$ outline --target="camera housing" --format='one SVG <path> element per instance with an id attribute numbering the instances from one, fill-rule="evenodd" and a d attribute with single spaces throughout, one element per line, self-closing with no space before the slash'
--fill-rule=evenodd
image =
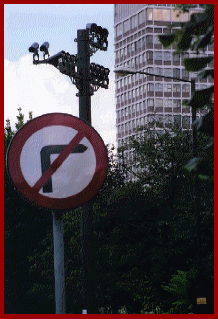
<path id="1" fill-rule="evenodd" d="M 44 52 L 43 56 L 45 60 L 45 55 L 48 55 L 48 58 L 50 56 L 48 50 L 49 47 L 49 43 L 48 42 L 44 42 L 40 47 L 40 51 Z"/>

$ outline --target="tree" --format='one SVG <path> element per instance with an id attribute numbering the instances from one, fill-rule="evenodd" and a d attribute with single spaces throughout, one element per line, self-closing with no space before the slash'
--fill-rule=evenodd
<path id="1" fill-rule="evenodd" d="M 5 293 L 4 297 L 5 303 L 5 313 L 9 314 L 30 313 L 37 313 L 38 309 L 43 306 L 43 301 L 38 302 L 27 292 L 35 279 L 28 275 L 29 271 L 28 255 L 30 255 L 34 249 L 38 248 L 41 241 L 45 236 L 49 228 L 51 229 L 52 224 L 50 216 L 47 212 L 34 206 L 24 199 L 14 188 L 7 173 L 6 162 L 6 155 L 9 144 L 15 134 L 17 129 L 21 128 L 24 123 L 24 116 L 20 107 L 18 111 L 17 121 L 15 125 L 16 129 L 14 131 L 11 127 L 10 120 L 6 119 L 6 125 L 4 129 L 4 147 L 5 155 L 4 178 L 4 260 L 5 276 L 4 289 Z M 29 121 L 31 118 L 31 112 L 30 114 Z"/>

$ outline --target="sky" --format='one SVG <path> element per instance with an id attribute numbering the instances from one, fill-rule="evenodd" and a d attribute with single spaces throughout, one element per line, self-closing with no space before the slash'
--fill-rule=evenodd
<path id="1" fill-rule="evenodd" d="M 113 20 L 113 4 L 4 4 L 4 119 L 10 119 L 13 128 L 18 114 L 17 108 L 21 107 L 27 121 L 29 111 L 33 111 L 33 118 L 47 113 L 58 112 L 71 114 L 75 116 L 79 116 L 79 102 L 76 96 L 77 88 L 71 83 L 70 78 L 62 74 L 54 67 L 50 65 L 33 65 L 33 59 L 32 54 L 28 52 L 28 49 L 33 42 L 38 42 L 40 46 L 43 42 L 48 41 L 50 45 L 49 50 L 50 56 L 63 50 L 72 54 L 77 54 L 77 43 L 73 40 L 76 38 L 78 29 L 85 29 L 87 23 L 94 23 L 108 29 L 109 33 L 108 42 L 109 42 L 108 51 L 97 51 L 91 58 L 91 62 L 99 64 L 110 69 L 109 79 L 110 83 L 108 89 L 99 88 L 92 98 L 92 126 L 96 129 L 103 139 L 105 144 L 112 144 L 116 145 L 116 131 L 115 124 L 116 120 L 115 105 L 114 76 L 113 70 L 114 66 L 114 47 L 113 43 L 114 39 Z M 41 54 L 40 59 L 43 58 Z"/>

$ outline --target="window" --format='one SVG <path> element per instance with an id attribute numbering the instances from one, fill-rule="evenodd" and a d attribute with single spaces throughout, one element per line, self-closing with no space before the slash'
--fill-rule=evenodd
<path id="1" fill-rule="evenodd" d="M 185 78 L 189 78 L 189 72 L 187 70 L 183 69 L 182 70 L 182 77 Z"/>
<path id="2" fill-rule="evenodd" d="M 182 119 L 182 123 L 183 127 L 185 125 L 190 125 L 190 117 L 188 116 L 183 116 Z"/>
<path id="3" fill-rule="evenodd" d="M 127 47 L 124 47 L 124 56 L 127 56 Z"/>
<path id="4" fill-rule="evenodd" d="M 152 74 L 154 74 L 154 69 L 152 68 L 148 68 L 146 72 L 146 69 L 145 72 Z"/>
<path id="5" fill-rule="evenodd" d="M 141 39 L 139 39 L 136 43 L 136 50 L 139 50 L 141 47 Z"/>
<path id="6" fill-rule="evenodd" d="M 165 115 L 165 123 L 168 124 L 172 123 L 172 115 Z"/>
<path id="7" fill-rule="evenodd" d="M 181 126 L 181 115 L 175 115 L 174 118 L 174 124 Z"/>
<path id="8" fill-rule="evenodd" d="M 137 68 L 138 67 L 139 59 L 137 56 L 135 59 L 135 67 Z M 138 76 L 138 73 L 137 74 Z"/>
<path id="9" fill-rule="evenodd" d="M 148 51 L 146 52 L 147 54 L 147 60 L 153 60 L 153 51 Z"/>
<path id="10" fill-rule="evenodd" d="M 145 22 L 145 11 L 143 11 L 138 14 L 139 25 Z"/>
<path id="11" fill-rule="evenodd" d="M 131 61 L 131 64 L 132 68 L 135 68 L 135 61 L 134 57 Z"/>
<path id="12" fill-rule="evenodd" d="M 164 84 L 164 92 L 172 92 L 172 84 Z"/>
<path id="13" fill-rule="evenodd" d="M 147 86 L 147 91 L 150 92 L 152 91 L 153 93 L 154 89 L 154 84 L 152 83 L 148 83 Z"/>
<path id="14" fill-rule="evenodd" d="M 132 77 L 130 76 L 128 76 L 128 83 L 130 86 L 131 82 Z"/>
<path id="15" fill-rule="evenodd" d="M 164 76 L 172 77 L 172 69 L 168 68 L 164 69 Z"/>
<path id="16" fill-rule="evenodd" d="M 136 96 L 138 99 L 139 93 L 139 89 L 137 87 L 135 91 L 136 91 Z"/>
<path id="17" fill-rule="evenodd" d="M 125 131 L 128 131 L 128 123 L 125 123 Z"/>
<path id="18" fill-rule="evenodd" d="M 181 107 L 181 100 L 177 99 L 173 100 L 173 107 L 177 108 L 180 107 Z"/>
<path id="19" fill-rule="evenodd" d="M 121 49 L 120 52 L 120 58 L 124 57 L 123 56 L 123 49 Z"/>
<path id="20" fill-rule="evenodd" d="M 152 8 L 148 8 L 147 11 L 147 20 L 153 20 L 153 9 Z"/>
<path id="21" fill-rule="evenodd" d="M 146 38 L 146 44 L 153 44 L 153 36 L 151 35 L 147 35 Z"/>
<path id="22" fill-rule="evenodd" d="M 146 37 L 143 37 L 142 40 L 142 48 L 145 48 L 146 41 Z"/>
<path id="23" fill-rule="evenodd" d="M 123 27 L 122 23 L 116 26 L 116 37 L 117 37 L 121 35 L 122 35 L 123 31 Z"/>
<path id="24" fill-rule="evenodd" d="M 190 91 L 190 85 L 188 84 L 183 84 L 182 87 L 182 92 L 184 92 L 189 93 Z"/>
<path id="25" fill-rule="evenodd" d="M 158 35 L 155 35 L 154 38 L 154 44 L 161 44 L 161 41 L 160 43 Z"/>
<path id="26" fill-rule="evenodd" d="M 147 102 L 147 106 L 151 107 L 154 106 L 154 99 L 148 99 Z"/>
<path id="27" fill-rule="evenodd" d="M 172 106 L 172 100 L 170 99 L 165 99 L 164 98 L 163 103 L 164 108 L 168 107 L 171 108 Z"/>
<path id="28" fill-rule="evenodd" d="M 161 68 L 156 68 L 155 70 L 155 74 L 158 75 L 162 76 L 163 74 L 163 69 Z"/>
<path id="29" fill-rule="evenodd" d="M 171 61 L 171 52 L 169 51 L 164 51 L 164 61 Z"/>
<path id="30" fill-rule="evenodd" d="M 176 92 L 181 92 L 181 85 L 179 84 L 174 84 L 173 86 L 173 90 L 174 94 Z"/>
<path id="31" fill-rule="evenodd" d="M 163 99 L 155 99 L 155 107 L 163 107 Z"/>
<path id="32" fill-rule="evenodd" d="M 173 71 L 173 77 L 180 78 L 180 69 L 178 69 L 174 68 Z"/>
<path id="33" fill-rule="evenodd" d="M 132 114 L 135 114 L 135 105 L 136 104 L 132 105 Z"/>
<path id="34" fill-rule="evenodd" d="M 129 91 L 128 94 L 128 98 L 130 101 L 131 97 L 131 91 Z"/>
<path id="35" fill-rule="evenodd" d="M 125 33 L 129 31 L 130 29 L 130 20 L 126 20 L 125 22 L 124 20 L 123 27 L 123 32 Z"/>
<path id="36" fill-rule="evenodd" d="M 180 55 L 178 54 L 173 54 L 173 62 L 180 62 Z"/>
<path id="37" fill-rule="evenodd" d="M 155 91 L 158 92 L 163 92 L 163 84 L 159 83 L 155 83 Z"/>
<path id="38" fill-rule="evenodd" d="M 162 61 L 162 51 L 154 51 L 154 59 L 157 61 Z"/>
<path id="39" fill-rule="evenodd" d="M 131 25 L 131 29 L 133 29 L 137 27 L 138 21 L 138 16 L 136 15 L 132 17 L 131 17 L 130 21 Z"/>
<path id="40" fill-rule="evenodd" d="M 131 46 L 132 52 L 136 51 L 135 50 L 135 43 L 132 43 Z"/>

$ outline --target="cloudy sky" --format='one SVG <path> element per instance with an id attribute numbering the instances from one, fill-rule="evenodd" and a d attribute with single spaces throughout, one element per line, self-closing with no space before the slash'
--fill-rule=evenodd
<path id="1" fill-rule="evenodd" d="M 109 29 L 109 47 L 107 52 L 99 51 L 91 57 L 91 62 L 97 63 L 111 69 L 109 90 L 99 89 L 92 98 L 92 125 L 99 133 L 102 137 L 105 143 L 115 144 L 116 137 L 115 122 L 114 73 L 113 72 L 114 62 L 113 41 L 114 37 L 113 24 L 113 4 L 4 4 L 4 53 L 4 93 L 5 97 L 4 108 L 4 116 L 5 120 L 9 118 L 13 127 L 18 113 L 17 108 L 21 107 L 27 121 L 29 111 L 33 111 L 33 116 L 36 117 L 45 113 L 60 112 L 67 113 L 78 116 L 78 99 L 76 96 L 77 90 L 68 77 L 62 74 L 55 68 L 49 65 L 39 65 L 37 66 L 32 64 L 32 55 L 28 51 L 29 46 L 34 42 L 38 42 L 40 46 L 45 41 L 50 42 L 50 56 L 62 50 L 76 55 L 77 49 L 77 45 L 74 41 L 77 34 L 77 29 L 85 29 L 87 23 L 95 23 Z"/>

